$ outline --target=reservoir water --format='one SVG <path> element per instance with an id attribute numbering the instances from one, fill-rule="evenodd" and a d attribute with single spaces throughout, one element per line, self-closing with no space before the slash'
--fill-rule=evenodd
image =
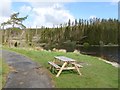
<path id="1" fill-rule="evenodd" d="M 80 52 L 84 54 L 95 56 L 101 57 L 109 61 L 116 62 L 120 64 L 120 47 L 116 46 L 112 47 L 114 46 L 104 47 L 93 46 L 93 47 L 86 48 L 80 47 L 79 48 Z"/>

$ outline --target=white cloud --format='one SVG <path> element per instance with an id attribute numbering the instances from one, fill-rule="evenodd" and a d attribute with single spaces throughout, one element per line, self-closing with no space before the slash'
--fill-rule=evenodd
<path id="1" fill-rule="evenodd" d="M 24 9 L 27 8 L 25 9 L 29 9 L 28 11 L 32 10 L 31 11 L 31 12 L 29 16 L 29 18 L 33 18 L 33 20 L 31 26 L 32 27 L 36 27 L 36 26 L 40 27 L 43 26 L 52 27 L 54 25 L 58 25 L 62 23 L 67 22 L 70 18 L 73 22 L 74 18 L 74 16 L 70 14 L 72 13 L 69 12 L 69 10 L 66 10 L 63 5 L 62 3 L 37 3 L 33 2 L 35 3 L 30 3 L 32 8 L 34 9 L 31 10 L 32 9 L 28 7 L 30 6 L 24 6 Z M 22 10 L 23 8 L 22 6 L 21 9 L 22 11 L 26 12 L 26 10 Z"/>
<path id="2" fill-rule="evenodd" d="M 9 0 L 1 0 L 0 5 L 0 16 L 6 16 L 6 17 L 10 15 L 11 13 L 11 0 L 7 1 Z"/>
<path id="3" fill-rule="evenodd" d="M 98 17 L 94 15 L 93 15 L 92 15 L 88 18 L 90 19 L 94 19 Z"/>
<path id="4" fill-rule="evenodd" d="M 84 0 L 46 0 L 42 1 L 44 0 L 11 0 L 14 2 L 79 2 L 83 1 L 84 2 Z M 88 2 L 90 1 L 86 0 L 85 1 L 89 1 Z"/>
<path id="5" fill-rule="evenodd" d="M 0 16 L 0 24 L 7 21 L 9 18 L 9 17 Z"/>
<path id="6" fill-rule="evenodd" d="M 118 5 L 119 0 L 112 0 L 110 4 L 113 5 Z"/>
<path id="7" fill-rule="evenodd" d="M 11 0 L 14 2 L 110 2 L 115 1 L 113 2 L 118 2 L 120 0 Z"/>
<path id="8" fill-rule="evenodd" d="M 120 0 L 111 0 L 111 2 L 119 2 Z"/>
<path id="9" fill-rule="evenodd" d="M 7 21 L 11 13 L 11 0 L 1 0 L 0 5 L 0 24 L 3 22 Z"/>
<path id="10" fill-rule="evenodd" d="M 32 10 L 32 7 L 30 6 L 22 5 L 24 6 L 20 7 L 20 12 L 19 10 L 20 14 L 25 15 L 29 14 Z"/>

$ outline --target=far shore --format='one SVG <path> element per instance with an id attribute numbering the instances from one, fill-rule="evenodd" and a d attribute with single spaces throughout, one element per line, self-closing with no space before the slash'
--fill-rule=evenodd
<path id="1" fill-rule="evenodd" d="M 96 45 L 89 45 L 92 47 L 119 47 L 120 45 L 102 45 L 104 46 Z M 85 45 L 79 45 L 77 46 L 83 47 Z"/>

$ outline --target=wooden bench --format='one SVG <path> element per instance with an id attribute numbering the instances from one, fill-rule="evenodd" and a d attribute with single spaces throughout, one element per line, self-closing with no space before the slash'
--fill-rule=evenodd
<path id="1" fill-rule="evenodd" d="M 79 68 L 80 68 L 84 67 L 82 65 L 75 63 L 71 63 L 74 64 Z"/>
<path id="2" fill-rule="evenodd" d="M 59 66 L 53 62 L 48 62 L 50 65 L 58 70 L 60 69 L 60 66 Z"/>

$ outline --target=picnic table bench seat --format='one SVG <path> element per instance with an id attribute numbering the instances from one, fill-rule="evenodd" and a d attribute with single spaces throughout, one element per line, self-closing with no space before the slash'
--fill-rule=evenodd
<path id="1" fill-rule="evenodd" d="M 83 66 L 79 64 L 75 63 L 71 63 L 74 64 L 78 67 L 80 68 L 84 67 Z"/>
<path id="2" fill-rule="evenodd" d="M 47 62 L 52 66 L 56 68 L 56 69 L 60 69 L 60 66 L 59 66 L 53 62 L 49 62 L 51 61 Z"/>

